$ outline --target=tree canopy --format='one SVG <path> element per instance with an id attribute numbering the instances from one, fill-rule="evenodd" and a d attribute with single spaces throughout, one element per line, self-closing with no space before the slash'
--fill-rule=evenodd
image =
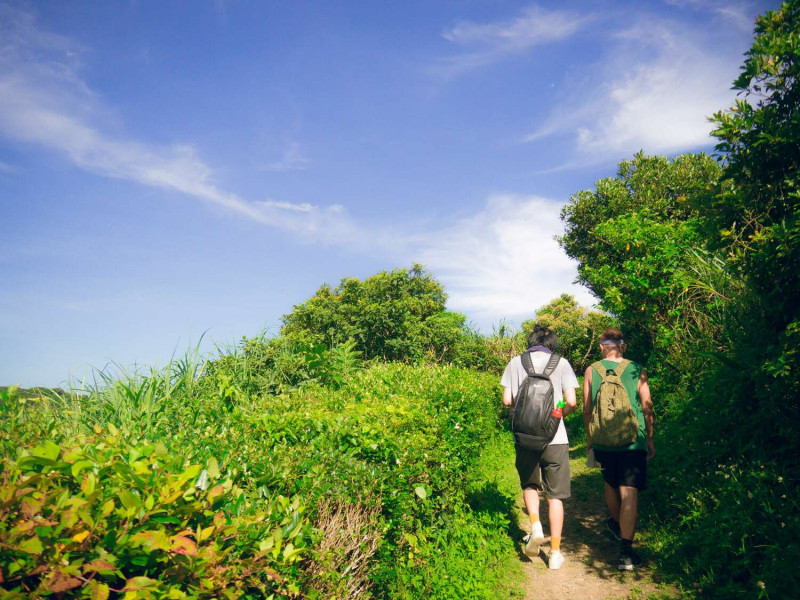
<path id="1" fill-rule="evenodd" d="M 450 353 L 461 337 L 465 319 L 463 315 L 447 311 L 445 307 L 447 296 L 442 285 L 418 263 L 409 268 L 381 272 L 362 280 L 345 277 L 335 289 L 326 284 L 320 287 L 313 296 L 284 316 L 283 335 L 290 339 L 313 344 L 339 345 L 351 339 L 355 341 L 356 348 L 364 357 L 406 361 L 422 359 L 427 355 L 440 360 Z"/>

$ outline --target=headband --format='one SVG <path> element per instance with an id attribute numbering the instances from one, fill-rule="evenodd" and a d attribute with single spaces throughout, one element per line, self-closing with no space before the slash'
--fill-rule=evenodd
<path id="1" fill-rule="evenodd" d="M 620 340 L 605 339 L 600 341 L 601 346 L 602 345 L 623 345 L 625 344 L 624 340 L 620 339 Z"/>

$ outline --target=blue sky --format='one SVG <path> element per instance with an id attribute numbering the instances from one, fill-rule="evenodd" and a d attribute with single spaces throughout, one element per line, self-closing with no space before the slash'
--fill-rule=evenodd
<path id="1" fill-rule="evenodd" d="M 707 116 L 733 102 L 732 84 L 751 41 L 754 17 L 779 2 L 695 0 L 514 2 L 498 0 L 372 2 L 122 1 L 0 2 L 0 320 L 0 384 L 57 385 L 79 379 L 113 361 L 121 365 L 164 363 L 202 339 L 205 349 L 280 327 L 281 317 L 323 284 L 422 262 L 445 284 L 452 308 L 487 332 L 502 319 L 517 324 L 564 291 L 590 306 L 594 298 L 574 284 L 575 268 L 552 239 L 562 230 L 558 212 L 572 194 L 615 172 L 617 163 L 639 151 L 669 155 L 713 148 Z"/>

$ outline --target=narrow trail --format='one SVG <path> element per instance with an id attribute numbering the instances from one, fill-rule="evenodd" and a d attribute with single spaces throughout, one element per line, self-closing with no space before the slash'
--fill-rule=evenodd
<path id="1" fill-rule="evenodd" d="M 529 558 L 523 554 L 520 541 L 519 554 L 525 573 L 524 596 L 526 600 L 613 600 L 626 599 L 649 600 L 679 598 L 681 593 L 673 586 L 660 582 L 658 577 L 648 565 L 648 548 L 636 545 L 646 563 L 632 572 L 620 572 L 616 567 L 619 544 L 605 528 L 607 513 L 602 496 L 602 479 L 599 470 L 585 467 L 585 453 L 571 451 L 572 496 L 565 504 L 565 520 L 561 546 L 567 562 L 558 570 L 548 570 L 547 555 L 549 551 L 549 528 L 545 499 L 541 499 L 540 509 L 546 538 L 538 557 Z M 516 503 L 520 530 L 529 531 L 529 522 L 520 493 Z"/>

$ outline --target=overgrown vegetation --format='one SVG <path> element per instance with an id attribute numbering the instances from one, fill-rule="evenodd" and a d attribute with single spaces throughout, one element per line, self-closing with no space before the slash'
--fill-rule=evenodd
<path id="1" fill-rule="evenodd" d="M 481 452 L 502 430 L 496 395 L 496 377 L 449 367 L 384 364 L 335 371 L 325 362 L 300 361 L 291 349 L 273 357 L 271 342 L 246 340 L 238 350 L 208 365 L 126 376 L 86 394 L 28 400 L 8 391 L 0 399 L 3 478 L 0 517 L 4 597 L 35 598 L 54 594 L 98 598 L 124 592 L 127 598 L 296 597 L 495 598 L 505 566 L 514 556 L 507 512 L 482 511 L 471 500 L 477 487 L 487 484 L 473 473 Z M 287 392 L 275 394 L 274 381 L 266 372 L 294 363 L 303 363 L 304 383 Z M 250 361 L 262 345 L 275 362 Z"/>
<path id="2" fill-rule="evenodd" d="M 660 530 L 654 538 L 666 565 L 707 598 L 781 598 L 796 595 L 800 528 L 800 462 L 795 451 L 800 441 L 798 379 L 800 237 L 798 183 L 800 124 L 800 64 L 800 3 L 792 1 L 758 19 L 755 40 L 735 87 L 742 93 L 733 108 L 715 115 L 718 157 L 687 155 L 671 160 L 641 154 L 621 164 L 617 177 L 599 181 L 595 190 L 577 193 L 562 214 L 567 228 L 561 244 L 579 263 L 580 279 L 602 299 L 601 307 L 619 316 L 638 358 L 649 365 L 661 424 L 657 427 L 658 456 L 654 465 L 653 502 L 647 519 Z"/>

